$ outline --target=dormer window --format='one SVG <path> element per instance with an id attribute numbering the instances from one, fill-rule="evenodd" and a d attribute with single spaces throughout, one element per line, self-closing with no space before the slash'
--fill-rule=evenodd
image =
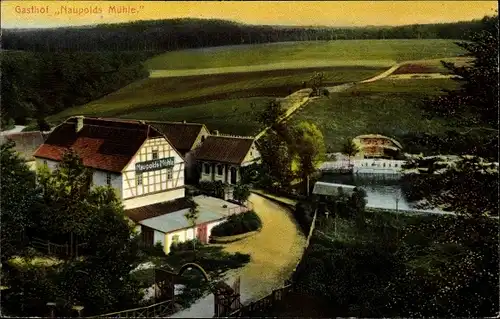
<path id="1" fill-rule="evenodd" d="M 158 150 L 152 150 L 152 158 L 153 160 L 158 159 Z"/>

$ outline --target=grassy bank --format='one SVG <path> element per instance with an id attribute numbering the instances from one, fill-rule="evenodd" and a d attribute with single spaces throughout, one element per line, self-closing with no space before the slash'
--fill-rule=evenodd
<path id="1" fill-rule="evenodd" d="M 396 137 L 411 133 L 425 132 L 434 133 L 442 132 L 448 128 L 446 122 L 438 119 L 428 120 L 424 119 L 420 106 L 424 98 L 440 93 L 442 89 L 450 89 L 456 87 L 456 82 L 448 79 L 430 80 L 384 80 L 363 84 L 359 84 L 344 92 L 331 94 L 329 98 L 323 98 L 312 102 L 295 114 L 290 122 L 295 123 L 305 120 L 316 124 L 321 130 L 325 138 L 325 143 L 329 151 L 340 151 L 342 144 L 348 139 L 361 134 L 378 133 Z"/>

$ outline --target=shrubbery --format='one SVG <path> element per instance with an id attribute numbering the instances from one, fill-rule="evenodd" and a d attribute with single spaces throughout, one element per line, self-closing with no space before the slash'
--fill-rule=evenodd
<path id="1" fill-rule="evenodd" d="M 253 211 L 249 211 L 247 212 L 235 215 L 231 215 L 228 220 L 216 226 L 212 230 L 212 236 L 231 236 L 245 233 L 258 230 L 262 227 L 262 223 L 260 219 L 257 214 Z"/>
<path id="2" fill-rule="evenodd" d="M 170 248 L 170 252 L 173 253 L 180 251 L 188 251 L 193 250 L 193 247 L 201 247 L 202 245 L 201 241 L 200 240 L 196 238 L 196 239 L 186 241 L 172 244 Z"/>
<path id="3" fill-rule="evenodd" d="M 295 219 L 306 236 L 308 235 L 312 222 L 314 214 L 314 209 L 310 203 L 306 202 L 300 202 L 296 204 L 295 210 L 293 210 L 293 214 Z"/>

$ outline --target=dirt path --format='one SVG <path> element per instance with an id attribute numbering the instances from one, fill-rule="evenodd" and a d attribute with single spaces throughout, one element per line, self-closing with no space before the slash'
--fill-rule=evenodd
<path id="1" fill-rule="evenodd" d="M 237 276 L 241 276 L 241 301 L 245 304 L 263 297 L 273 290 L 282 286 L 293 270 L 301 257 L 305 243 L 305 238 L 299 229 L 289 211 L 281 206 L 259 195 L 252 194 L 249 199 L 253 203 L 255 212 L 259 215 L 263 224 L 262 230 L 254 236 L 226 245 L 225 250 L 232 253 L 239 252 L 251 255 L 251 261 L 242 268 L 229 272 L 227 282 L 231 283 Z M 189 308 L 173 315 L 172 318 L 179 318 L 214 317 L 214 298 L 211 294 L 199 300 Z"/>

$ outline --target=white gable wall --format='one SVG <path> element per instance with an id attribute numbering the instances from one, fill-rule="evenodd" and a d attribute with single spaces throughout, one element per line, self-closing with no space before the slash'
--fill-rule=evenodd
<path id="1" fill-rule="evenodd" d="M 260 154 L 256 146 L 255 141 L 250 148 L 243 161 L 241 165 L 243 166 L 248 165 L 260 159 Z"/>
<path id="2" fill-rule="evenodd" d="M 124 205 L 126 209 L 138 207 L 180 198 L 185 196 L 184 187 L 184 160 L 163 136 L 158 138 L 149 139 L 143 144 L 134 157 L 124 169 L 122 172 L 123 176 L 122 183 Z M 138 181 L 135 171 L 135 164 L 139 162 L 143 162 L 152 160 L 153 149 L 158 151 L 158 159 L 173 157 L 175 165 L 171 170 L 170 175 L 167 168 L 142 173 L 142 186 Z"/>

